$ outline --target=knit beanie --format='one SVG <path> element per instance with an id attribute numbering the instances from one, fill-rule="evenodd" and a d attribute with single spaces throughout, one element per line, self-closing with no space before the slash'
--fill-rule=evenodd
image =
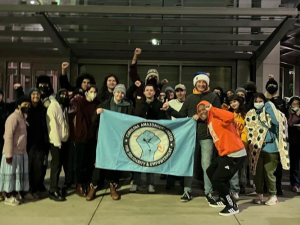
<path id="1" fill-rule="evenodd" d="M 278 84 L 277 81 L 273 78 L 271 78 L 271 80 L 270 78 L 266 84 L 265 88 L 267 89 L 267 87 L 271 84 L 276 85 L 278 88 Z"/>
<path id="2" fill-rule="evenodd" d="M 16 100 L 17 106 L 21 105 L 23 102 L 29 102 L 30 103 L 31 102 L 28 96 L 25 95 L 21 97 Z"/>
<path id="3" fill-rule="evenodd" d="M 207 76 L 206 72 L 196 72 L 198 73 L 194 74 L 193 85 L 195 86 L 197 82 L 197 81 L 202 80 L 204 80 L 207 84 L 208 87 L 209 85 L 210 80 L 208 74 Z"/>
<path id="4" fill-rule="evenodd" d="M 244 89 L 248 91 L 256 92 L 257 88 L 254 82 L 251 81 L 247 81 L 243 86 Z"/>
<path id="5" fill-rule="evenodd" d="M 241 87 L 238 87 L 235 92 L 236 95 L 238 92 L 243 92 L 245 95 L 246 97 L 247 93 L 245 89 Z"/>
<path id="6" fill-rule="evenodd" d="M 125 95 L 126 93 L 126 88 L 124 84 L 120 84 L 116 85 L 116 87 L 114 89 L 113 93 L 118 92 L 116 91 L 123 92 Z"/>
<path id="7" fill-rule="evenodd" d="M 35 88 L 31 88 L 28 92 L 28 94 L 27 94 L 30 99 L 32 93 L 36 91 L 39 93 L 41 93 L 39 89 L 34 87 Z"/>
<path id="8" fill-rule="evenodd" d="M 171 92 L 175 93 L 174 89 L 170 86 L 169 86 L 165 88 L 165 93 L 169 92 L 167 91 L 173 91 Z"/>
<path id="9" fill-rule="evenodd" d="M 152 69 L 148 70 L 145 80 L 145 84 L 147 84 L 147 81 L 150 76 L 155 76 L 157 79 L 157 84 L 159 81 L 159 74 L 157 70 L 155 69 Z"/>

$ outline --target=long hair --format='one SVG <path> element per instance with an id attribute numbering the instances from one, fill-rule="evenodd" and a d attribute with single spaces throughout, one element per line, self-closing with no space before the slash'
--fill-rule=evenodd
<path id="1" fill-rule="evenodd" d="M 119 80 L 117 76 L 113 74 L 109 74 L 109 75 L 105 77 L 101 88 L 100 89 L 100 95 L 102 95 L 102 96 L 106 94 L 106 92 L 108 92 L 107 82 L 110 77 L 114 77 L 116 81 L 117 84 L 119 84 Z"/>
<path id="2" fill-rule="evenodd" d="M 227 105 L 230 105 L 230 102 L 235 100 L 239 102 L 239 107 L 237 111 L 238 114 L 241 114 L 242 118 L 245 118 L 247 113 L 246 106 L 244 103 L 244 99 L 236 94 L 234 94 L 229 97 L 228 98 L 226 102 Z M 229 111 L 233 112 L 234 111 L 230 106 Z"/>
<path id="3" fill-rule="evenodd" d="M 251 109 L 255 109 L 254 104 L 255 100 L 258 98 L 264 99 L 263 100 L 265 104 L 268 100 L 263 93 L 255 93 L 252 98 L 252 101 L 250 105 L 251 107 Z"/>

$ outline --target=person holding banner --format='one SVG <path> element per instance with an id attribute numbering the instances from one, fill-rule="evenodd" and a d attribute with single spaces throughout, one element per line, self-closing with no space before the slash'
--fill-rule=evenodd
<path id="1" fill-rule="evenodd" d="M 168 119 L 166 112 L 161 110 L 163 103 L 158 100 L 155 96 L 155 86 L 152 84 L 147 83 L 144 88 L 144 97 L 139 96 L 135 99 L 136 105 L 135 112 L 135 116 L 136 116 L 151 120 Z M 133 179 L 133 184 L 131 188 L 130 187 L 130 192 L 133 193 L 137 192 L 139 186 L 141 182 L 141 173 L 139 172 L 134 172 Z M 150 193 L 155 193 L 154 180 L 154 176 L 151 172 L 146 174 L 147 179 L 148 191 Z M 128 89 L 127 93 L 127 97 L 133 99 L 133 95 L 136 90 L 140 87 L 141 83 L 141 82 L 138 81 Z"/>
<path id="2" fill-rule="evenodd" d="M 129 115 L 134 115 L 134 108 L 132 102 L 126 98 L 125 99 L 126 89 L 123 84 L 118 84 L 114 89 L 113 94 L 115 96 L 111 98 L 98 105 L 96 113 L 93 117 L 93 127 L 98 130 L 99 126 L 100 118 L 100 114 L 103 113 L 103 109 L 112 111 L 122 113 Z M 106 177 L 110 180 L 110 194 L 113 200 L 119 200 L 121 197 L 116 191 L 119 181 L 120 171 L 114 170 L 109 170 L 94 168 L 92 179 L 92 183 L 90 185 L 90 189 L 88 194 L 86 198 L 87 201 L 90 201 L 94 199 L 97 188 L 103 185 Z M 141 82 L 136 82 L 139 83 Z"/>
<path id="3" fill-rule="evenodd" d="M 208 124 L 209 130 L 219 154 L 206 171 L 207 174 L 213 185 L 213 188 L 219 193 L 219 200 L 211 201 L 209 205 L 212 207 L 219 207 L 224 209 L 218 215 L 227 216 L 239 213 L 238 207 L 230 195 L 229 186 L 229 182 L 234 175 L 242 166 L 247 157 L 247 154 L 243 143 L 234 126 L 234 114 L 231 112 L 213 107 L 208 101 L 201 101 L 197 107 L 197 113 L 193 117 L 196 121 L 200 119 Z"/>
<path id="4" fill-rule="evenodd" d="M 219 98 L 216 94 L 211 92 L 209 86 L 210 78 L 206 72 L 197 72 L 194 77 L 193 82 L 194 87 L 193 94 L 189 95 L 186 99 L 184 103 L 179 112 L 169 106 L 168 100 L 163 106 L 162 110 L 167 110 L 172 116 L 176 118 L 193 117 L 197 112 L 197 106 L 200 101 L 205 100 L 211 103 L 215 107 L 220 108 L 221 106 Z M 210 165 L 212 160 L 213 154 L 213 143 L 212 138 L 207 131 L 207 124 L 203 121 L 197 121 L 197 142 L 198 140 L 201 148 L 201 165 L 203 170 L 204 176 L 204 184 L 206 199 L 208 203 L 215 202 L 215 201 L 212 195 L 213 191 L 211 182 L 207 175 L 206 170 Z M 191 190 L 193 177 L 189 177 L 188 186 Z"/>

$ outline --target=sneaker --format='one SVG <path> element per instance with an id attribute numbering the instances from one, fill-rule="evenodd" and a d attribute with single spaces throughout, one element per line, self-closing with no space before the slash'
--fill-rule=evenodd
<path id="1" fill-rule="evenodd" d="M 193 199 L 192 198 L 191 192 L 187 191 L 185 191 L 181 198 L 180 197 L 181 202 L 187 202 Z"/>
<path id="2" fill-rule="evenodd" d="M 16 206 L 19 205 L 20 202 L 14 197 L 12 196 L 9 198 L 6 197 L 5 200 L 4 204 L 12 206 Z"/>
<path id="3" fill-rule="evenodd" d="M 34 197 L 31 193 L 27 193 L 24 197 L 25 200 L 33 200 L 34 198 Z"/>
<path id="4" fill-rule="evenodd" d="M 138 186 L 133 184 L 131 188 L 129 190 L 130 193 L 136 193 L 138 190 Z"/>
<path id="5" fill-rule="evenodd" d="M 239 196 L 238 192 L 231 191 L 233 192 L 231 192 L 231 196 L 235 201 L 239 200 Z"/>
<path id="6" fill-rule="evenodd" d="M 299 188 L 297 186 L 293 186 L 292 189 L 293 192 L 299 192 Z"/>
<path id="7" fill-rule="evenodd" d="M 155 187 L 153 185 L 149 185 L 148 188 L 148 193 L 155 193 Z"/>
<path id="8" fill-rule="evenodd" d="M 219 215 L 224 216 L 229 216 L 234 215 L 240 212 L 239 211 L 237 204 L 236 206 L 236 204 L 232 205 L 234 206 L 228 205 L 219 213 Z"/>
<path id="9" fill-rule="evenodd" d="M 264 194 L 257 194 L 256 198 L 254 200 L 253 198 L 253 203 L 256 204 L 264 204 L 263 195 Z"/>
<path id="10" fill-rule="evenodd" d="M 220 198 L 218 199 L 214 202 L 210 203 L 209 206 L 215 208 L 225 208 L 225 206 L 226 206 L 224 201 Z"/>
<path id="11" fill-rule="evenodd" d="M 208 194 L 205 196 L 208 203 L 211 204 L 217 203 L 216 202 L 216 201 L 214 197 L 213 198 L 212 194 Z"/>
<path id="12" fill-rule="evenodd" d="M 270 206 L 278 204 L 278 200 L 276 196 L 277 195 L 273 195 L 269 197 L 268 201 L 265 202 L 266 205 Z"/>

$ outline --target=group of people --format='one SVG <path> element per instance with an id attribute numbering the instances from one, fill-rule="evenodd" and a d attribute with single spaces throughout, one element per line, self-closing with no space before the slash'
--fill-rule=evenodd
<path id="1" fill-rule="evenodd" d="M 166 87 L 163 93 L 163 86 L 169 82 L 165 79 L 160 80 L 158 71 L 154 68 L 148 71 L 145 81 L 141 81 L 137 71 L 137 60 L 142 51 L 135 49 L 129 73 L 133 85 L 127 89 L 124 84 L 120 84 L 118 78 L 111 73 L 104 80 L 102 87 L 98 90 L 93 75 L 83 74 L 77 78 L 75 88 L 69 83 L 66 72 L 69 63 L 62 63 L 62 72 L 59 78 L 61 89 L 54 95 L 49 76 L 44 75 L 37 78 L 36 86 L 25 95 L 19 83 L 15 85 L 16 96 L 15 109 L 11 114 L 9 109 L 13 103 L 7 104 L 3 102 L 3 92 L 0 91 L 0 124 L 4 139 L 0 142 L 3 149 L 0 171 L 0 190 L 3 194 L 5 205 L 19 205 L 23 200 L 24 196 L 30 198 L 40 198 L 40 193 L 45 192 L 44 180 L 47 168 L 49 150 L 52 157 L 50 168 L 50 181 L 49 198 L 55 201 L 65 201 L 67 191 L 72 184 L 76 184 L 76 194 L 91 202 L 95 197 L 96 191 L 102 188 L 108 179 L 110 186 L 110 194 L 113 200 L 119 200 L 121 197 L 117 190 L 122 171 L 98 169 L 94 167 L 96 155 L 97 139 L 102 137 L 98 132 L 100 122 L 100 114 L 105 110 L 136 116 L 151 120 L 170 119 L 193 117 L 197 124 L 196 138 L 200 147 L 201 165 L 203 172 L 205 197 L 210 206 L 223 208 L 219 214 L 223 216 L 233 215 L 239 212 L 236 202 L 240 194 L 244 194 L 250 172 L 252 173 L 257 195 L 253 202 L 257 204 L 274 205 L 278 203 L 277 195 L 282 194 L 281 184 L 282 170 L 290 168 L 290 179 L 293 192 L 298 192 L 300 183 L 299 178 L 299 153 L 296 148 L 300 141 L 297 137 L 300 132 L 300 97 L 294 96 L 287 103 L 277 95 L 278 85 L 271 75 L 266 87 L 266 94 L 256 93 L 256 85 L 252 82 L 247 82 L 242 89 L 229 90 L 224 94 L 221 87 L 210 90 L 210 74 L 206 72 L 197 72 L 193 78 L 194 92 L 186 97 L 186 86 L 180 83 L 174 87 Z M 182 203 L 192 200 L 192 185 L 193 177 L 179 177 L 183 188 Z M 141 173 L 132 172 L 133 184 L 129 191 L 133 193 L 138 191 L 141 184 Z M 147 191 L 155 194 L 154 174 L 146 173 Z M 176 176 L 161 176 L 166 179 L 166 189 L 172 189 L 175 184 Z M 64 186 L 59 187 L 59 178 L 63 167 L 65 174 Z M 213 197 L 213 189 L 218 192 L 219 198 Z M 268 199 L 264 200 L 264 193 L 268 193 Z"/>

